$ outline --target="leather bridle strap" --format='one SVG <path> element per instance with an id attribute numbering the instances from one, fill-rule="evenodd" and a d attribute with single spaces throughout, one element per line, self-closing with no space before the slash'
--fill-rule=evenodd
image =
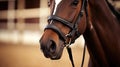
<path id="1" fill-rule="evenodd" d="M 46 31 L 46 29 L 50 29 L 57 33 L 58 34 L 60 39 L 65 43 L 65 42 L 67 38 L 67 37 L 59 28 L 54 25 L 50 23 L 50 24 L 47 25 L 45 29 Z M 64 25 L 68 27 L 72 30 L 73 30 L 73 27 L 74 25 L 68 21 L 65 20 L 57 16 L 53 15 L 48 17 L 48 23 L 49 21 L 52 22 L 52 20 L 58 21 Z"/>
<path id="2" fill-rule="evenodd" d="M 48 24 L 50 25 L 46 25 L 48 26 L 44 29 L 47 30 L 45 29 L 50 29 L 57 33 L 58 34 L 60 39 L 64 41 L 66 40 L 65 34 L 63 34 L 59 28 L 52 24 Z"/>
<path id="3" fill-rule="evenodd" d="M 88 22 L 88 18 L 87 7 L 87 0 L 81 0 L 83 1 L 82 4 L 82 8 L 79 14 L 75 23 L 75 26 L 73 27 L 76 27 L 82 16 L 81 16 L 85 10 L 86 16 L 87 21 L 85 22 Z M 71 62 L 73 67 L 74 67 L 74 63 L 72 53 L 71 47 L 68 46 L 67 49 L 69 56 L 69 58 Z M 83 56 L 82 60 L 81 67 L 83 67 L 85 55 L 86 47 L 86 45 L 84 45 Z M 74 31 L 74 30 L 73 29 L 73 31 Z M 79 35 L 78 34 L 78 36 L 79 36 Z M 70 42 L 70 44 L 71 44 L 71 43 Z"/>
<path id="4" fill-rule="evenodd" d="M 67 21 L 66 20 L 55 15 L 51 15 L 53 16 L 49 16 L 48 21 L 50 20 L 54 20 L 58 21 L 64 25 L 70 28 L 71 29 L 73 29 L 73 25 L 74 26 L 71 22 Z"/>
<path id="5" fill-rule="evenodd" d="M 73 59 L 71 47 L 68 46 L 66 47 L 69 55 L 69 58 L 72 64 L 72 67 L 75 67 Z"/>

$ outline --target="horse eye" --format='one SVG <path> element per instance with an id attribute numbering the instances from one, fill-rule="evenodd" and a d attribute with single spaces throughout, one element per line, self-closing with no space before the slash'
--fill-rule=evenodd
<path id="1" fill-rule="evenodd" d="M 72 3 L 72 5 L 77 6 L 77 4 L 80 2 L 78 0 L 74 0 Z"/>

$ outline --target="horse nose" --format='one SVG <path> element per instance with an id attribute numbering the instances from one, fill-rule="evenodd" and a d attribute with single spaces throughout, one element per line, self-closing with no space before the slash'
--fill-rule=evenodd
<path id="1" fill-rule="evenodd" d="M 56 43 L 52 40 L 50 40 L 49 44 L 49 48 L 48 46 L 50 53 L 55 53 L 56 49 Z"/>

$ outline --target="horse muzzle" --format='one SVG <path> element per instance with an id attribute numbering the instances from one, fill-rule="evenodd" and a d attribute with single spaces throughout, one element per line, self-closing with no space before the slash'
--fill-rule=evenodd
<path id="1" fill-rule="evenodd" d="M 60 59 L 62 54 L 63 50 L 64 47 L 57 45 L 55 41 L 51 39 L 46 40 L 44 41 L 41 37 L 40 43 L 41 47 L 41 51 L 42 49 L 44 56 L 47 58 L 51 58 L 49 59 L 55 60 Z"/>

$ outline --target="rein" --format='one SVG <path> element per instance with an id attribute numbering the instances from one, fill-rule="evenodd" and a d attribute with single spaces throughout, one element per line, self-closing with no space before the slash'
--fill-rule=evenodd
<path id="1" fill-rule="evenodd" d="M 75 16 L 75 20 L 73 25 L 71 22 L 70 22 L 62 18 L 55 15 L 51 15 L 48 19 L 49 22 L 50 20 L 50 25 L 49 23 L 45 29 L 46 31 L 46 29 L 50 29 L 57 33 L 58 34 L 60 39 L 64 42 L 68 52 L 70 61 L 71 61 L 73 67 L 75 67 L 73 59 L 72 52 L 70 45 L 73 43 L 74 43 L 75 40 L 77 38 L 79 37 L 81 33 L 78 31 L 78 22 L 79 24 L 82 16 L 83 18 L 83 14 L 84 10 L 86 14 L 86 19 L 88 14 L 87 13 L 87 8 L 86 10 L 87 4 L 87 0 L 82 0 L 82 7 L 79 7 L 78 5 L 78 14 L 76 18 Z M 66 34 L 62 34 L 64 33 L 56 26 L 52 24 L 51 24 L 53 20 L 58 21 L 64 25 L 70 28 L 71 30 L 68 34 L 64 35 Z M 81 67 L 83 67 L 84 62 L 85 52 L 86 45 L 84 45 L 83 55 Z M 74 0 L 73 4 L 78 4 L 79 3 L 80 4 L 78 0 Z M 71 40 L 71 39 L 74 34 L 76 34 L 75 39 L 73 40 Z M 66 43 L 66 39 L 69 38 L 70 39 L 68 43 Z M 88 19 L 87 20 L 88 22 Z"/>

